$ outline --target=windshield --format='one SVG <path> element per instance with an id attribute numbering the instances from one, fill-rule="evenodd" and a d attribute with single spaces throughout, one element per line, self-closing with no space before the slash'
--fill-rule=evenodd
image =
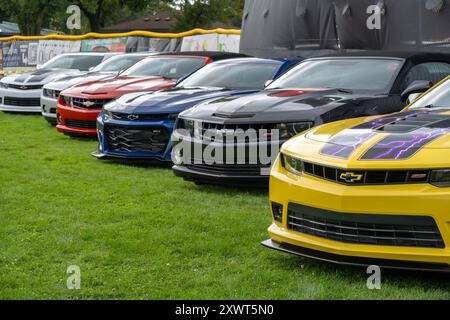
<path id="1" fill-rule="evenodd" d="M 388 93 L 403 63 L 404 62 L 398 60 L 380 59 L 348 58 L 343 59 L 331 59 L 306 61 L 293 69 L 269 86 L 268 89 L 272 89 L 279 88 L 283 89 L 302 88 L 329 88 L 344 89 L 354 91 L 365 91 L 377 93 Z"/>
<path id="2" fill-rule="evenodd" d="M 425 108 L 423 107 L 432 108 L 450 108 L 450 79 L 439 86 L 421 98 L 415 101 L 409 108 L 410 109 Z"/>
<path id="3" fill-rule="evenodd" d="M 171 79 L 178 79 L 190 74 L 202 67 L 205 63 L 205 58 L 199 58 L 177 57 L 152 58 L 148 58 L 141 61 L 136 64 L 123 73 L 122 75 L 127 76 L 136 77 L 159 76 Z"/>
<path id="4" fill-rule="evenodd" d="M 278 63 L 247 63 L 232 64 L 220 64 L 222 63 L 208 65 L 191 76 L 179 84 L 178 87 L 217 87 L 227 89 L 263 89 L 266 82 L 272 79 L 281 65 Z"/>
<path id="5" fill-rule="evenodd" d="M 111 58 L 105 61 L 93 69 L 92 72 L 118 72 L 127 69 L 131 66 L 135 64 L 145 58 L 147 56 L 133 55 L 120 55 Z"/>
<path id="6" fill-rule="evenodd" d="M 63 56 L 58 56 L 52 59 L 41 67 L 41 69 L 74 69 L 82 71 L 88 71 L 89 69 L 98 65 L 104 60 L 104 56 L 100 55 L 61 55 Z"/>

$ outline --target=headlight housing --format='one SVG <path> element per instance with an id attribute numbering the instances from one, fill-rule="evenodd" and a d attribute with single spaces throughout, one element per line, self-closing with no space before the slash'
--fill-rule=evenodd
<path id="1" fill-rule="evenodd" d="M 446 169 L 444 170 L 435 170 L 431 172 L 430 181 L 431 184 L 436 186 L 439 187 L 450 187 L 450 169 Z"/>
<path id="2" fill-rule="evenodd" d="M 108 121 L 112 119 L 113 117 L 111 111 L 109 111 L 105 109 L 103 109 L 103 119 L 104 121 Z"/>
<path id="3" fill-rule="evenodd" d="M 190 120 L 179 118 L 178 117 L 177 124 L 177 129 L 184 130 L 192 137 L 194 136 L 196 129 L 195 131 L 196 124 L 194 120 Z"/>
<path id="4" fill-rule="evenodd" d="M 285 154 L 281 154 L 281 159 L 283 167 L 289 172 L 295 175 L 300 176 L 303 172 L 303 162 L 300 160 Z"/>
<path id="5" fill-rule="evenodd" d="M 66 105 L 72 106 L 73 104 L 73 98 L 68 96 L 62 96 L 60 97 Z"/>
<path id="6" fill-rule="evenodd" d="M 5 88 L 5 89 L 9 88 L 9 85 L 7 83 L 1 82 L 0 81 L 0 86 L 1 88 Z"/>
<path id="7" fill-rule="evenodd" d="M 313 125 L 313 123 L 311 122 L 301 122 L 297 123 L 281 123 L 276 125 L 274 129 L 279 131 L 279 136 L 280 140 L 286 140 L 291 138 L 305 131 L 310 129 Z"/>

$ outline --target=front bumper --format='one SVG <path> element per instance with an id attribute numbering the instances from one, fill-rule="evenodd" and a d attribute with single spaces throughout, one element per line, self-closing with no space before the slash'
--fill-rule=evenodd
<path id="1" fill-rule="evenodd" d="M 101 111 L 100 109 L 91 110 L 78 108 L 62 105 L 59 102 L 57 105 L 57 125 L 56 127 L 59 132 L 69 135 L 73 135 L 96 136 L 97 132 L 96 127 L 96 120 Z"/>
<path id="2" fill-rule="evenodd" d="M 173 141 L 182 141 L 184 147 L 190 145 L 191 155 L 191 159 L 183 159 L 182 163 L 177 163 L 173 168 L 175 174 L 179 177 L 183 178 L 187 181 L 209 184 L 225 185 L 232 186 L 256 186 L 267 187 L 269 180 L 270 171 L 273 160 L 273 155 L 277 155 L 281 144 L 279 141 L 266 142 L 263 146 L 261 142 L 254 142 L 250 141 L 245 143 L 236 142 L 228 145 L 222 142 L 206 142 L 202 139 L 189 137 L 181 135 L 176 131 L 173 135 Z M 225 158 L 228 151 L 234 149 L 235 160 L 231 161 L 224 160 L 220 163 L 209 163 L 205 158 L 204 151 L 208 149 L 217 148 Z M 245 153 L 239 157 L 241 161 L 237 161 L 237 155 L 239 149 Z M 260 161 L 262 153 L 266 157 L 265 161 Z M 264 148 L 268 152 L 260 151 Z"/>
<path id="3" fill-rule="evenodd" d="M 433 264 L 433 266 L 425 269 L 446 269 L 450 264 L 450 250 L 448 246 L 450 242 L 450 188 L 439 188 L 426 184 L 404 185 L 366 186 L 346 186 L 323 180 L 305 174 L 299 177 L 286 172 L 277 159 L 272 172 L 270 182 L 270 201 L 283 205 L 282 223 L 275 221 L 269 229 L 269 233 L 276 249 L 288 247 L 290 252 L 298 254 L 305 250 L 310 250 L 331 256 L 330 260 L 338 263 L 349 264 L 345 261 L 364 259 L 364 263 L 358 265 L 375 264 L 382 262 L 384 266 L 392 264 L 390 261 L 418 263 Z M 362 218 L 366 215 L 377 216 L 431 217 L 436 224 L 444 243 L 443 248 L 430 248 L 415 246 L 389 246 L 346 243 L 294 231 L 288 225 L 288 210 L 289 204 L 296 204 L 331 211 L 342 214 L 343 219 L 348 217 L 354 213 L 360 213 Z"/>
<path id="4" fill-rule="evenodd" d="M 187 181 L 191 182 L 208 184 L 215 185 L 244 186 L 250 186 L 267 188 L 268 184 L 268 177 L 263 175 L 254 175 L 242 173 L 238 174 L 231 174 L 226 172 L 226 170 L 223 170 L 222 173 L 217 173 L 211 170 L 212 171 L 205 170 L 204 168 L 196 169 L 192 168 L 188 166 L 180 165 L 176 165 L 172 168 L 176 176 L 182 178 Z"/>
<path id="5" fill-rule="evenodd" d="M 0 88 L 0 111 L 12 112 L 25 113 L 40 113 L 41 109 L 40 98 L 42 89 L 28 90 L 22 90 L 10 88 Z"/>
<path id="6" fill-rule="evenodd" d="M 57 123 L 56 119 L 57 101 L 56 99 L 42 95 L 41 96 L 41 113 L 44 118 L 49 122 L 55 124 Z"/>
<path id="7" fill-rule="evenodd" d="M 175 121 L 170 119 L 154 121 L 129 121 L 110 119 L 105 121 L 102 113 L 97 119 L 97 134 L 99 143 L 97 151 L 92 153 L 92 156 L 99 159 L 126 160 L 151 163 L 156 162 L 170 162 L 171 160 L 172 145 L 170 139 L 172 133 L 175 125 Z M 116 148 L 111 145 L 107 133 L 106 134 L 107 128 L 118 128 L 126 130 L 141 130 L 143 131 L 157 129 L 161 129 L 167 131 L 167 140 L 164 142 L 165 146 L 161 152 L 154 152 L 142 150 L 142 146 L 136 141 L 131 140 L 127 141 L 123 140 L 120 148 Z M 138 152 L 133 150 L 136 146 L 140 147 Z M 120 138 L 125 140 L 125 134 Z"/>

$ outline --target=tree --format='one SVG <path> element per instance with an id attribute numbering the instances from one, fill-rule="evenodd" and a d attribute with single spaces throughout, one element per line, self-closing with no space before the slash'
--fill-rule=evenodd
<path id="1" fill-rule="evenodd" d="M 175 31 L 184 31 L 196 28 L 210 28 L 214 22 L 222 22 L 231 26 L 240 26 L 242 19 L 242 12 L 244 5 L 244 0 L 236 0 L 232 1 L 226 0 L 178 0 L 180 1 L 175 1 L 177 12 L 176 16 L 177 22 L 174 28 Z"/>
<path id="2" fill-rule="evenodd" d="M 42 28 L 47 27 L 51 16 L 56 13 L 61 11 L 64 7 L 65 0 L 35 0 L 31 1 L 27 0 L 17 0 L 13 1 L 9 0 L 0 0 L 0 5 L 2 9 L 5 19 L 18 23 L 22 35 L 39 35 Z"/>

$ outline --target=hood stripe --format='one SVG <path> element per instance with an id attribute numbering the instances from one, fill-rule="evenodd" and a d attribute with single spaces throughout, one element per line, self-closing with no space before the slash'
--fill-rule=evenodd
<path id="1" fill-rule="evenodd" d="M 450 116 L 429 111 L 414 111 L 378 118 L 372 121 L 366 122 L 337 134 L 323 147 L 320 154 L 344 159 L 348 159 L 360 146 L 380 133 L 391 133 L 386 137 L 367 150 L 360 160 L 400 160 L 409 158 L 415 154 L 421 149 L 433 141 L 445 135 L 450 133 Z M 385 127 L 389 125 L 402 128 L 402 122 L 407 123 L 410 120 L 424 122 L 407 132 L 400 132 L 384 131 Z"/>

